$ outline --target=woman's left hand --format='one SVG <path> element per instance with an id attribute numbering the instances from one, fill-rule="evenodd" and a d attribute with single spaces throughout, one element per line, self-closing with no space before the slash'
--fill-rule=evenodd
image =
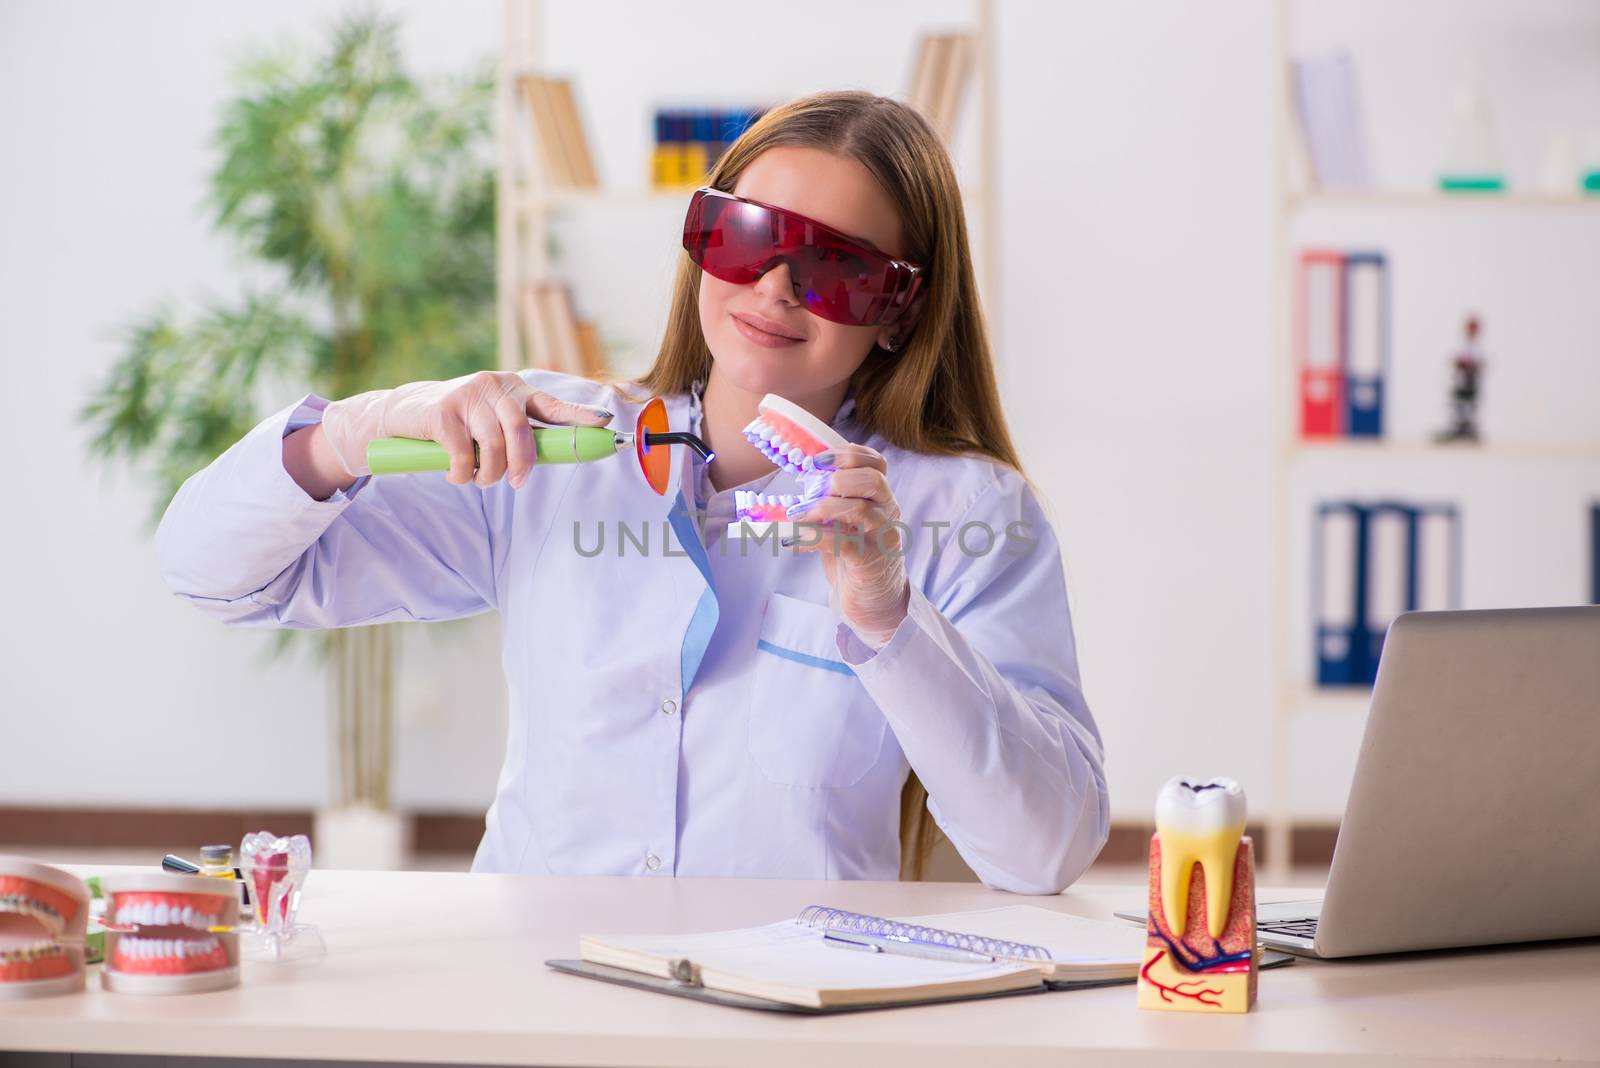
<path id="1" fill-rule="evenodd" d="M 826 577 L 841 616 L 863 640 L 877 649 L 886 644 L 907 614 L 909 585 L 904 564 L 905 549 L 900 511 L 886 478 L 887 463 L 883 455 L 868 446 L 852 444 L 817 456 L 817 465 L 828 469 L 828 478 L 815 494 L 789 509 L 789 518 L 804 525 L 792 545 L 798 551 L 820 551 Z"/>

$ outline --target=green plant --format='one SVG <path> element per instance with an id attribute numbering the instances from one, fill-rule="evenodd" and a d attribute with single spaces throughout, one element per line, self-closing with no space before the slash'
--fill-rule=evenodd
<path id="1" fill-rule="evenodd" d="M 93 454 L 104 462 L 124 461 L 154 477 L 157 515 L 184 480 L 240 438 L 264 413 L 307 388 L 331 398 L 418 379 L 444 379 L 495 364 L 493 173 L 489 118 L 493 82 L 483 72 L 451 84 L 425 85 L 404 69 L 394 21 L 370 13 L 336 22 L 324 49 L 310 58 L 283 48 L 260 54 L 240 69 L 238 93 L 224 108 L 217 138 L 220 159 L 208 187 L 216 228 L 234 240 L 259 280 L 237 300 L 208 300 L 188 314 L 169 302 L 127 327 L 122 352 L 82 410 Z M 330 632 L 325 643 L 332 669 L 337 802 L 388 805 L 394 651 L 387 627 Z"/>
<path id="2" fill-rule="evenodd" d="M 443 87 L 424 86 L 403 67 L 392 20 L 362 14 L 336 23 L 325 51 L 310 60 L 282 50 L 260 55 L 241 68 L 239 94 L 226 104 L 216 141 L 221 155 L 208 189 L 217 229 L 230 236 L 267 278 L 235 301 L 211 300 L 188 316 L 169 303 L 128 327 L 122 353 L 82 411 L 97 457 L 146 465 L 158 482 L 157 512 L 185 479 L 234 442 L 259 419 L 268 392 L 278 404 L 299 385 L 333 398 L 416 379 L 446 378 L 495 364 L 493 180 L 489 125 L 492 83 L 483 75 Z"/>

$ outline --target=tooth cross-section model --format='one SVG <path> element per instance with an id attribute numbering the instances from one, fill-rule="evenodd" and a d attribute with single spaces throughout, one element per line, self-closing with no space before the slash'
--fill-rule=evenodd
<path id="1" fill-rule="evenodd" d="M 1138 1005 L 1142 1008 L 1202 1012 L 1246 1012 L 1254 1005 L 1257 989 L 1257 965 L 1253 852 L 1251 839 L 1243 834 L 1246 810 L 1244 793 L 1234 780 L 1222 778 L 1205 781 L 1175 778 L 1164 784 L 1156 803 L 1156 832 L 1150 846 L 1147 945 L 1138 981 Z"/>

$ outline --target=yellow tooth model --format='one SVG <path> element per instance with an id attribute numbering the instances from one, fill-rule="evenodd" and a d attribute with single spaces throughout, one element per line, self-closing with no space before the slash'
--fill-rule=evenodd
<path id="1" fill-rule="evenodd" d="M 1246 799 L 1238 784 L 1229 778 L 1203 781 L 1173 778 L 1160 790 L 1156 807 L 1156 832 L 1150 844 L 1147 945 L 1138 981 L 1138 1004 L 1141 1008 L 1201 1012 L 1247 1012 L 1256 1000 L 1257 970 L 1253 853 L 1251 839 L 1243 835 Z"/>

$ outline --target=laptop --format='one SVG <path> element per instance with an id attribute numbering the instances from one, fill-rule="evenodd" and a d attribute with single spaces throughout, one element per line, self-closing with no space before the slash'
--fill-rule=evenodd
<path id="1" fill-rule="evenodd" d="M 1267 947 L 1315 957 L 1329 958 L 1600 935 L 1600 607 L 1409 613 L 1396 618 L 1386 638 L 1347 807 L 1340 829 L 1323 898 L 1258 905 L 1258 938 Z M 1116 914 L 1143 923 L 1144 911 Z"/>

